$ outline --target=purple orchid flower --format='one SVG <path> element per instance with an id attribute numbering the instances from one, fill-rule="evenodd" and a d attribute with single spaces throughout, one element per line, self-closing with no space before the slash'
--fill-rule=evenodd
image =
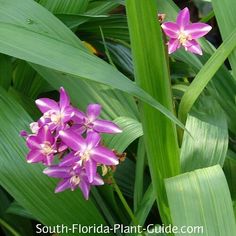
<path id="1" fill-rule="evenodd" d="M 51 99 L 45 98 L 41 98 L 36 100 L 36 104 L 41 112 L 44 113 L 42 118 L 39 120 L 40 122 L 48 125 L 51 130 L 62 129 L 65 127 L 67 122 L 73 117 L 74 113 L 74 108 L 70 105 L 70 101 L 69 97 L 64 89 L 61 86 L 60 91 L 60 98 L 59 103 Z"/>
<path id="2" fill-rule="evenodd" d="M 121 133 L 122 131 L 117 125 L 112 122 L 111 121 L 98 119 L 99 116 L 101 112 L 101 105 L 97 104 L 89 104 L 87 108 L 87 110 L 86 114 L 82 112 L 77 109 L 75 110 L 75 114 L 73 118 L 73 119 L 77 125 L 78 123 L 81 127 L 81 133 L 82 133 L 87 130 L 88 131 L 94 131 L 100 133 Z"/>
<path id="3" fill-rule="evenodd" d="M 101 138 L 99 134 L 95 132 L 89 132 L 85 139 L 80 135 L 76 133 L 69 129 L 68 130 L 60 131 L 59 133 L 60 137 L 65 144 L 73 150 L 73 153 L 64 158 L 60 164 L 60 166 L 65 166 L 70 165 L 76 160 L 77 166 L 84 166 L 86 174 L 87 174 L 89 183 L 93 182 L 96 175 L 97 168 L 97 164 L 112 165 L 116 165 L 119 163 L 118 159 L 112 151 L 107 148 L 100 145 Z"/>
<path id="4" fill-rule="evenodd" d="M 100 176 L 97 173 L 94 177 L 92 182 L 89 182 L 85 171 L 81 166 L 75 165 L 72 164 L 71 166 L 60 166 L 58 165 L 47 168 L 43 171 L 45 174 L 51 177 L 56 178 L 60 178 L 62 179 L 57 186 L 55 190 L 56 193 L 61 192 L 69 188 L 73 191 L 79 187 L 81 190 L 86 200 L 88 200 L 89 196 L 90 188 L 91 185 L 103 185 L 104 183 Z"/>
<path id="5" fill-rule="evenodd" d="M 200 46 L 196 40 L 197 39 L 207 34 L 212 28 L 210 25 L 203 23 L 190 23 L 190 15 L 189 10 L 187 7 L 180 11 L 177 17 L 176 22 L 166 22 L 161 25 L 162 28 L 165 33 L 170 39 L 168 43 L 168 53 L 170 54 L 172 53 L 181 47 L 181 45 L 186 49 L 184 50 L 197 54 L 202 55 L 202 51 Z"/>
<path id="6" fill-rule="evenodd" d="M 32 163 L 41 162 L 46 165 L 49 166 L 51 165 L 55 154 L 57 151 L 55 147 L 55 139 L 51 134 L 51 132 L 48 126 L 43 126 L 43 127 L 39 129 L 37 135 L 29 135 L 26 140 L 27 145 L 30 149 L 30 151 L 27 156 L 27 162 Z"/>

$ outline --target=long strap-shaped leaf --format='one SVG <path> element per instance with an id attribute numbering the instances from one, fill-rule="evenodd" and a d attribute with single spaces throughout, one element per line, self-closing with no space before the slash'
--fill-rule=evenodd
<path id="1" fill-rule="evenodd" d="M 21 21 L 13 19 L 7 20 L 7 18 L 0 19 L 0 51 L 6 54 L 25 60 L 56 70 L 75 76 L 75 79 L 81 78 L 108 85 L 128 93 L 139 98 L 145 102 L 156 108 L 181 127 L 184 128 L 180 121 L 166 108 L 159 103 L 151 96 L 111 66 L 100 59 L 91 54 L 81 46 L 80 42 L 76 43 L 74 37 L 71 41 L 71 33 L 68 28 L 63 29 L 60 21 L 54 20 L 54 18 L 51 14 L 49 18 L 44 9 L 43 13 L 50 21 L 57 30 L 57 24 L 64 38 L 66 33 L 68 33 L 68 42 L 63 39 L 59 39 L 57 34 L 55 34 L 51 28 L 46 32 L 38 26 L 42 23 L 45 27 L 45 20 L 41 22 L 41 18 L 37 13 L 35 17 L 31 12 L 23 12 L 27 15 L 21 15 Z M 0 10 L 4 12 L 4 6 L 12 12 L 15 8 L 14 3 L 21 4 L 22 2 L 18 0 L 0 0 L 1 6 Z M 37 4 L 29 0 L 25 0 L 24 4 Z M 41 5 L 36 7 L 40 9 Z"/>
<path id="2" fill-rule="evenodd" d="M 236 226 L 230 194 L 224 174 L 220 166 L 216 165 L 208 168 L 201 169 L 171 178 L 166 180 L 166 188 L 173 221 L 173 225 L 178 226 L 179 232 L 174 235 L 176 236 L 180 236 L 184 235 L 184 231 L 181 234 L 181 230 L 185 231 L 186 235 L 223 236 L 229 236 L 236 235 Z M 195 233 L 193 232 L 195 225 Z M 188 233 L 185 230 L 189 230 Z"/>
<path id="3" fill-rule="evenodd" d="M 157 7 L 155 0 L 142 0 L 138 1 L 128 0 L 126 2 L 128 21 L 131 39 L 131 46 L 133 55 L 136 81 L 144 90 L 148 92 L 162 104 L 172 111 L 173 111 L 171 94 L 170 89 L 170 81 L 167 63 L 167 57 L 165 51 L 165 47 L 162 38 L 162 34 L 159 23 L 156 18 Z M 166 196 L 163 179 L 167 177 L 173 176 L 179 173 L 179 151 L 177 142 L 175 126 L 168 119 L 151 107 L 146 104 L 141 104 L 141 115 L 144 132 L 144 137 L 152 180 L 154 190 L 163 222 L 168 223 L 170 221 Z"/>
<path id="4" fill-rule="evenodd" d="M 203 90 L 214 75 L 230 54 L 232 51 L 236 46 L 236 30 L 234 30 L 221 45 L 216 51 L 202 68 L 197 75 L 194 80 L 188 88 L 182 98 L 179 109 L 179 114 L 180 120 L 184 122 L 186 120 L 187 114 Z"/>
<path id="5" fill-rule="evenodd" d="M 192 136 L 185 132 L 181 149 L 181 168 L 182 172 L 190 171 L 195 169 L 207 167 L 219 164 L 223 166 L 225 159 L 228 147 L 228 130 L 226 117 L 223 111 L 216 101 L 209 96 L 203 96 L 188 116 L 186 124 L 186 128 L 188 129 Z"/>

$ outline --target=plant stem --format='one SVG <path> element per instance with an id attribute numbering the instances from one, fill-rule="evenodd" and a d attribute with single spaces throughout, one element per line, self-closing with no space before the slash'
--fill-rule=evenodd
<path id="1" fill-rule="evenodd" d="M 138 225 L 137 219 L 135 217 L 132 211 L 124 197 L 120 189 L 115 180 L 113 176 L 111 176 L 114 188 L 118 195 L 118 196 L 120 199 L 124 207 L 131 219 L 134 225 Z"/>
<path id="2" fill-rule="evenodd" d="M 11 227 L 13 226 L 10 226 L 7 222 L 0 218 L 0 225 L 1 225 L 6 229 L 13 235 L 16 236 L 22 236 L 16 231 L 14 231 L 16 230 Z"/>

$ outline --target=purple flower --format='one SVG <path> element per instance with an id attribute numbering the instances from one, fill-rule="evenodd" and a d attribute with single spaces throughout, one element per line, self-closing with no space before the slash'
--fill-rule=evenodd
<path id="1" fill-rule="evenodd" d="M 82 112 L 77 109 L 75 110 L 75 114 L 73 118 L 73 119 L 77 125 L 78 124 L 81 125 L 81 132 L 88 131 L 94 131 L 100 133 L 120 133 L 122 132 L 120 128 L 115 124 L 112 122 L 111 121 L 98 119 L 99 116 L 101 112 L 101 105 L 97 104 L 89 104 L 87 108 L 87 110 L 86 114 Z"/>
<path id="2" fill-rule="evenodd" d="M 74 109 L 70 104 L 70 100 L 67 94 L 64 89 L 61 86 L 60 91 L 60 99 L 59 103 L 51 99 L 45 98 L 41 98 L 37 100 L 36 99 L 36 104 L 41 112 L 44 113 L 42 118 L 39 120 L 40 122 L 48 125 L 51 130 L 59 129 L 57 130 L 63 129 L 66 125 L 67 122 L 73 117 L 74 113 Z"/>
<path id="3" fill-rule="evenodd" d="M 90 183 L 88 180 L 85 170 L 81 167 L 77 165 L 72 165 L 70 166 L 60 166 L 58 165 L 47 168 L 43 171 L 45 174 L 51 177 L 56 178 L 60 178 L 62 179 L 57 186 L 55 190 L 56 193 L 59 192 L 63 191 L 69 188 L 73 191 L 79 187 L 83 193 L 84 196 L 87 201 L 89 197 L 90 186 L 93 185 L 103 185 L 104 183 L 100 176 L 97 173 L 94 177 L 93 181 Z"/>
<path id="4" fill-rule="evenodd" d="M 46 165 L 50 166 L 52 162 L 55 154 L 57 151 L 55 147 L 55 138 L 52 136 L 48 126 L 43 126 L 43 127 L 39 129 L 37 135 L 29 135 L 26 140 L 27 145 L 30 149 L 30 151 L 27 156 L 27 162 L 32 163 L 41 162 Z"/>
<path id="5" fill-rule="evenodd" d="M 190 23 L 190 16 L 188 8 L 187 7 L 182 10 L 179 13 L 177 17 L 176 22 L 166 22 L 161 25 L 162 28 L 165 33 L 170 39 L 168 43 L 168 53 L 170 54 L 172 53 L 182 46 L 184 47 L 186 51 L 189 51 L 196 54 L 202 55 L 202 51 L 200 46 L 196 40 L 197 39 L 207 34 L 212 28 L 210 25 L 202 23 Z"/>
<path id="6" fill-rule="evenodd" d="M 84 166 L 86 174 L 87 174 L 89 183 L 93 182 L 96 175 L 97 168 L 97 164 L 112 165 L 116 165 L 119 163 L 117 158 L 113 152 L 107 148 L 100 145 L 101 138 L 99 134 L 95 132 L 89 132 L 85 139 L 80 135 L 76 133 L 69 129 L 68 130 L 60 131 L 59 133 L 60 137 L 65 144 L 73 150 L 73 153 L 64 158 L 60 164 L 61 166 L 65 166 L 70 165 L 74 162 L 76 157 L 77 165 Z"/>

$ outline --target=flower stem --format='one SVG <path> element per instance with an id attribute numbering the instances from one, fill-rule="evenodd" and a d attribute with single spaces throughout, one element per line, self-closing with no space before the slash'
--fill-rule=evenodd
<path id="1" fill-rule="evenodd" d="M 132 211 L 124 197 L 120 189 L 115 180 L 113 176 L 111 176 L 114 188 L 124 207 L 131 219 L 134 225 L 138 225 L 137 219 L 135 217 Z"/>
<path id="2" fill-rule="evenodd" d="M 16 231 L 14 231 L 16 230 L 11 227 L 13 226 L 10 226 L 7 222 L 0 218 L 0 225 L 1 225 L 6 229 L 14 236 L 22 236 Z"/>

